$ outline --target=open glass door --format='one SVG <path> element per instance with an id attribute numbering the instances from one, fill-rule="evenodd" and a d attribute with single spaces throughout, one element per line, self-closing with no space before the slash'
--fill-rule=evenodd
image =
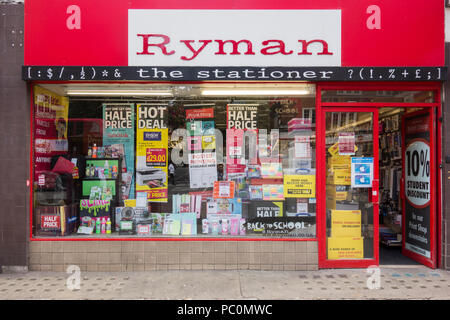
<path id="1" fill-rule="evenodd" d="M 403 217 L 403 234 L 402 253 L 416 261 L 432 268 L 436 268 L 436 227 L 435 179 L 436 177 L 434 135 L 435 129 L 434 112 L 434 108 L 427 108 L 423 110 L 403 115 L 402 127 L 403 139 L 402 149 L 403 157 L 403 180 L 402 195 L 404 212 Z"/>
<path id="2" fill-rule="evenodd" d="M 324 107 L 323 112 L 325 140 L 325 147 L 321 154 L 326 171 L 325 183 L 321 187 L 326 195 L 321 207 L 325 218 L 322 223 L 322 248 L 319 262 L 321 267 L 339 268 L 366 267 L 379 264 L 378 248 L 378 200 L 379 196 L 378 183 L 378 110 L 374 108 L 359 108 Z"/>

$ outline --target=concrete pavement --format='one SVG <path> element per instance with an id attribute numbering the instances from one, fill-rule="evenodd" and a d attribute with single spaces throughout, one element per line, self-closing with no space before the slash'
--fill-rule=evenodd
<path id="1" fill-rule="evenodd" d="M 434 270 L 421 266 L 394 266 L 381 266 L 377 283 L 377 273 L 369 274 L 366 269 L 332 269 L 314 271 L 180 271 L 122 272 L 83 272 L 79 274 L 35 272 L 19 273 L 0 273 L 0 300 L 10 299 L 91 299 L 95 300 L 110 299 L 200 300 L 232 300 L 237 299 L 246 300 L 285 299 L 289 300 L 340 299 L 450 299 L 450 272 L 442 270 Z M 381 288 L 376 289 L 378 282 Z M 369 290 L 368 285 L 375 288 Z"/>

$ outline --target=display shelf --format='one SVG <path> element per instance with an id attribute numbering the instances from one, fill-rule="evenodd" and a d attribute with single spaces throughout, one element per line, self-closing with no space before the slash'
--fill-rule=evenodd
<path id="1" fill-rule="evenodd" d="M 94 162 L 99 162 L 103 165 L 99 165 L 98 168 L 103 169 L 104 162 L 109 161 L 109 170 L 112 170 L 112 166 L 117 166 L 117 176 L 114 178 L 105 178 L 86 176 L 82 179 L 81 178 L 82 184 L 82 199 L 88 199 L 89 195 L 86 188 L 91 187 L 93 183 L 97 182 L 101 184 L 106 184 L 110 185 L 111 182 L 114 182 L 113 189 L 113 197 L 111 203 L 115 206 L 120 206 L 122 199 L 121 187 L 122 175 L 122 157 L 114 158 L 101 158 L 99 157 L 95 158 L 89 157 L 85 159 L 85 167 L 88 167 L 88 164 L 92 164 Z"/>

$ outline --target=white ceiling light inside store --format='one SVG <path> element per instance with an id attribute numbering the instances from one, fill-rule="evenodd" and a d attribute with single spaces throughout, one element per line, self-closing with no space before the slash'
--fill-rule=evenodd
<path id="1" fill-rule="evenodd" d="M 173 94 L 169 91 L 161 91 L 139 90 L 88 90 L 82 89 L 84 90 L 68 90 L 66 95 L 77 95 L 84 96 L 88 95 L 93 96 L 172 96 Z"/>
<path id="2" fill-rule="evenodd" d="M 306 95 L 310 94 L 310 90 L 290 90 L 276 89 L 272 90 L 268 89 L 260 90 L 249 90 L 232 89 L 228 90 L 204 90 L 200 93 L 205 96 L 261 96 L 265 95 L 274 96 L 283 96 L 302 95 Z"/>

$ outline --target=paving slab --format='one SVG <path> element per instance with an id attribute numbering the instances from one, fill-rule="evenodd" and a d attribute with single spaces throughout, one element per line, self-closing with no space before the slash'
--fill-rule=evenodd
<path id="1" fill-rule="evenodd" d="M 75 282 L 72 274 L 61 272 L 42 272 L 8 273 L 0 274 L 0 299 L 5 300 L 29 299 L 34 300 L 66 299 L 75 300 L 146 299 L 159 300 L 277 300 L 356 299 L 450 299 L 450 271 L 434 270 L 423 267 L 395 267 L 389 266 L 379 268 L 379 282 L 373 282 L 373 274 L 364 269 L 327 269 L 315 271 L 253 271 L 249 270 L 229 271 L 206 270 L 200 271 L 186 270 L 133 272 L 81 272 L 79 279 L 79 289 L 71 290 Z M 373 284 L 379 283 L 379 289 Z"/>

